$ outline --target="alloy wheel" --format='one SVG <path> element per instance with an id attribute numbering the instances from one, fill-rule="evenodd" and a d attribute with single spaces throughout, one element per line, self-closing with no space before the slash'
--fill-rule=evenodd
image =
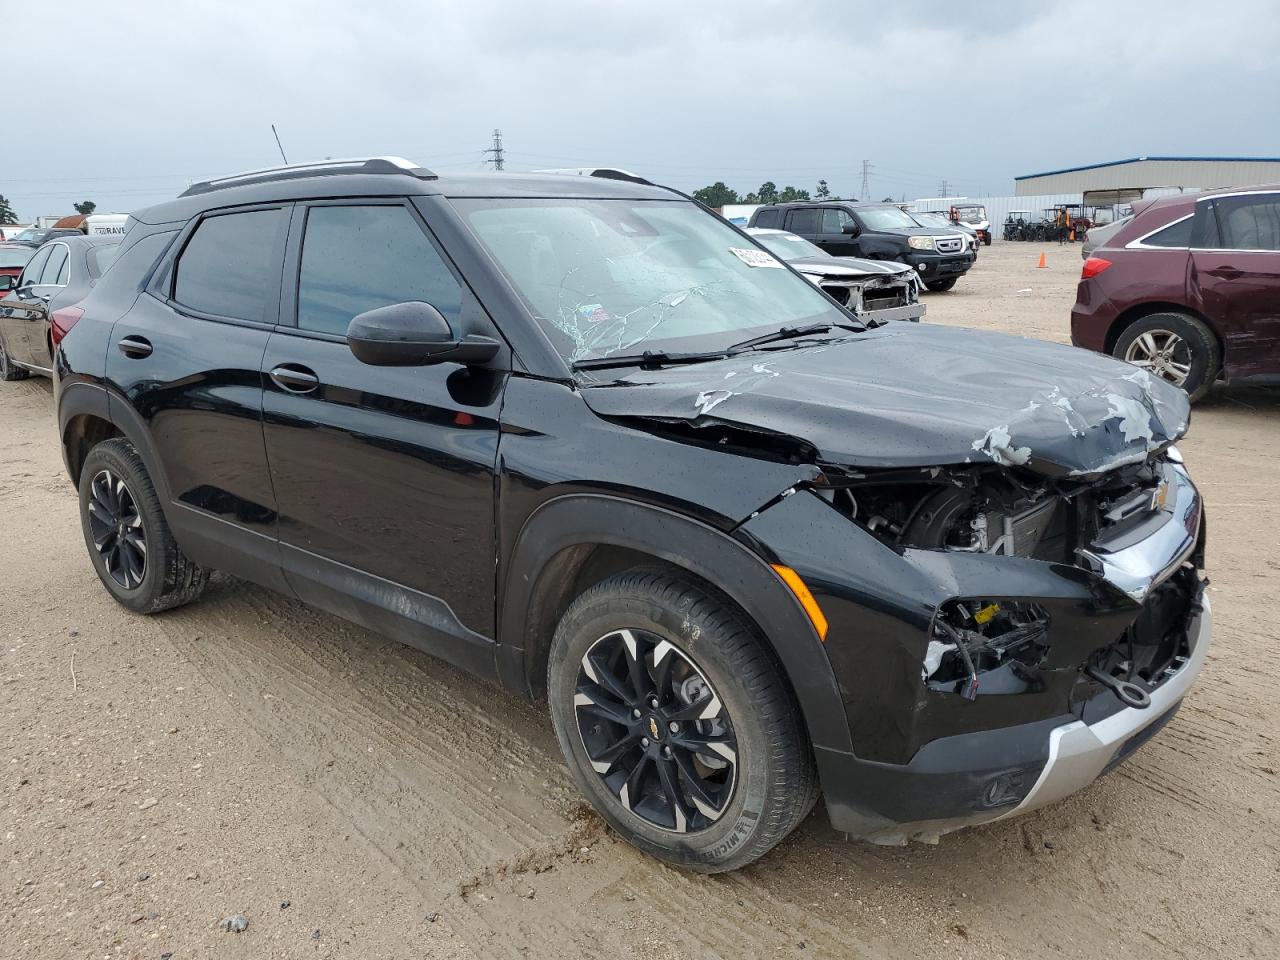
<path id="1" fill-rule="evenodd" d="M 1190 347 L 1179 335 L 1165 329 L 1155 329 L 1140 334 L 1126 349 L 1123 359 L 1179 386 L 1184 386 L 1191 372 L 1192 358 Z"/>
<path id="2" fill-rule="evenodd" d="M 94 546 L 102 557 L 106 570 L 116 583 L 127 590 L 137 589 L 145 577 L 147 562 L 147 540 L 142 518 L 132 494 L 123 480 L 108 470 L 101 470 L 92 480 L 88 505 L 88 521 Z"/>
<path id="3" fill-rule="evenodd" d="M 664 638 L 642 629 L 621 629 L 599 638 L 582 657 L 573 704 L 582 743 L 592 768 L 626 810 L 652 826 L 681 834 L 709 828 L 728 808 L 736 783 L 738 744 L 728 713 L 708 679 L 689 657 Z"/>

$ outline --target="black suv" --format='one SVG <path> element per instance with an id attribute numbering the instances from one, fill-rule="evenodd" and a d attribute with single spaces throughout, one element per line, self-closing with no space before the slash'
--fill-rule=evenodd
<path id="1" fill-rule="evenodd" d="M 864 325 L 746 235 L 685 196 L 619 173 L 438 177 L 403 160 L 377 159 L 260 172 L 195 185 L 180 198 L 134 215 L 120 252 L 59 344 L 55 364 L 60 436 L 93 566 L 115 600 L 143 614 L 194 601 L 214 568 L 257 582 L 404 641 L 527 696 L 544 696 L 569 769 L 603 818 L 644 851 L 706 872 L 740 867 L 765 853 L 804 818 L 821 792 L 837 829 L 881 842 L 906 842 L 1033 808 L 1085 786 L 1158 729 L 1177 707 L 1205 659 L 1210 621 L 1201 586 L 1202 504 L 1172 444 L 1187 428 L 1186 394 L 1117 360 L 1059 345 L 921 324 Z"/>
<path id="2" fill-rule="evenodd" d="M 922 226 L 897 206 L 886 203 L 824 202 L 801 202 L 760 206 L 753 212 L 749 227 L 784 229 L 816 244 L 831 256 L 898 261 L 915 268 L 927 289 L 936 292 L 951 290 L 976 259 L 964 234 L 960 230 Z"/>

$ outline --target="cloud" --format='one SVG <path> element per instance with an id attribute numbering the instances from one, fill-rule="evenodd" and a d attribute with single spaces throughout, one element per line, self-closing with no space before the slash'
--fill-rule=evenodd
<path id="1" fill-rule="evenodd" d="M 968 195 L 1011 193 L 1014 174 L 1143 154 L 1280 155 L 1272 105 L 1280 91 L 1280 69 L 1271 53 L 1280 42 L 1280 18 L 1270 0 L 1220 0 L 1211 10 L 1190 0 L 955 4 L 928 0 L 892 5 L 826 0 L 649 0 L 633 3 L 581 0 L 430 2 L 426 0 L 259 0 L 254 4 L 66 0 L 25 5 L 13 46 L 42 53 L 38 72 L 12 69 L 7 79 L 14 102 L 0 185 L 24 217 L 67 211 L 74 200 L 95 199 L 103 209 L 126 210 L 170 197 L 193 179 L 279 162 L 269 124 L 278 123 L 290 159 L 394 153 L 437 167 L 478 169 L 495 126 L 504 130 L 510 166 L 523 168 L 601 163 L 627 166 L 688 190 L 720 178 L 745 192 L 767 179 L 809 188 L 821 177 L 846 195 L 858 190 L 862 159 L 871 160 L 875 195 L 933 196 L 943 178 Z M 44 104 L 54 117 L 26 142 L 20 117 Z"/>

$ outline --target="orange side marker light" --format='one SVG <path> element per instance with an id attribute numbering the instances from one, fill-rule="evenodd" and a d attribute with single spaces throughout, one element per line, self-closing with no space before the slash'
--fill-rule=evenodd
<path id="1" fill-rule="evenodd" d="M 828 622 L 820 607 L 807 586 L 795 570 L 787 566 L 779 564 L 771 564 L 772 568 L 790 589 L 802 606 L 812 623 L 820 639 L 825 642 L 828 630 Z"/>

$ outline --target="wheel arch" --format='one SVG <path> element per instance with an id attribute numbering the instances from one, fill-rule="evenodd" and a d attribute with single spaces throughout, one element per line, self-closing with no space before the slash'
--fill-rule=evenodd
<path id="1" fill-rule="evenodd" d="M 1225 358 L 1226 344 L 1212 320 L 1202 313 L 1186 305 L 1169 301 L 1149 301 L 1132 305 L 1116 317 L 1107 331 L 1105 342 L 1105 353 L 1112 354 L 1120 337 L 1126 329 L 1145 317 L 1159 313 L 1177 313 L 1186 315 L 1199 321 L 1207 327 L 1218 344 L 1220 358 Z"/>
<path id="2" fill-rule="evenodd" d="M 555 628 L 571 601 L 590 585 L 616 572 L 646 563 L 662 563 L 697 579 L 725 597 L 757 628 L 796 698 L 813 746 L 851 752 L 847 718 L 834 673 L 820 640 L 798 602 L 764 560 L 724 532 L 664 508 L 606 495 L 574 494 L 546 502 L 525 521 L 506 564 L 499 591 L 499 671 L 505 684 L 529 697 L 544 695 L 546 665 Z"/>
<path id="3" fill-rule="evenodd" d="M 96 384 L 74 382 L 61 387 L 57 404 L 62 451 L 65 466 L 73 483 L 78 485 L 83 464 L 93 446 L 113 437 L 122 437 L 132 443 L 142 460 L 166 512 L 169 502 L 169 488 L 145 426 L 140 417 L 130 408 L 112 400 L 106 389 Z"/>

